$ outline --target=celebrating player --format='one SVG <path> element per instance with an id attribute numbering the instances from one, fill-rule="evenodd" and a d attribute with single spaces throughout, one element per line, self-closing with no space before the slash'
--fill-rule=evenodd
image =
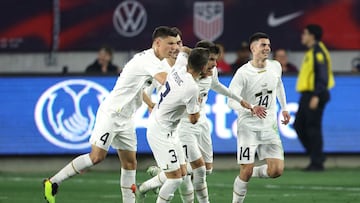
<path id="1" fill-rule="evenodd" d="M 52 177 L 44 181 L 45 198 L 49 203 L 54 203 L 58 187 L 61 182 L 104 160 L 109 149 L 110 145 L 117 150 L 118 155 L 121 162 L 121 174 L 120 183 L 122 194 L 123 203 L 135 203 L 135 197 L 130 187 L 135 183 L 136 169 L 136 158 L 137 142 L 133 119 L 134 114 L 142 103 L 143 88 L 151 83 L 154 77 L 159 83 L 164 84 L 167 75 L 166 71 L 163 67 L 161 60 L 171 56 L 177 45 L 176 32 L 170 28 L 165 26 L 161 26 L 154 29 L 152 48 L 141 52 L 137 54 L 126 64 L 113 89 L 105 100 L 101 104 L 97 112 L 95 125 L 90 139 L 91 147 L 91 152 L 77 157 Z"/>
<path id="2" fill-rule="evenodd" d="M 165 181 L 158 194 L 157 203 L 168 202 L 173 198 L 175 191 L 182 182 L 182 174 L 178 158 L 179 154 L 184 152 L 177 150 L 179 143 L 174 132 L 185 111 L 188 115 L 189 121 L 194 125 L 198 120 L 200 115 L 199 112 L 200 108 L 198 102 L 199 89 L 195 81 L 200 78 L 201 74 L 205 71 L 209 56 L 209 52 L 207 49 L 198 48 L 191 50 L 188 60 L 188 64 L 186 68 L 181 66 L 175 66 L 169 74 L 163 90 L 160 95 L 160 99 L 150 116 L 147 131 L 147 139 L 156 161 L 159 167 L 164 171 L 167 178 Z"/>
<path id="3" fill-rule="evenodd" d="M 286 109 L 286 96 L 281 77 L 282 70 L 279 62 L 272 60 L 268 60 L 269 55 L 271 50 L 270 45 L 270 40 L 267 34 L 263 33 L 256 33 L 251 36 L 249 41 L 250 47 L 253 57 L 250 61 L 237 70 L 230 84 L 229 89 L 235 94 L 239 95 L 252 104 L 256 104 L 255 110 L 258 116 L 254 116 L 248 109 L 245 109 L 232 99 L 229 99 L 229 106 L 238 112 L 237 128 L 237 159 L 240 166 L 240 175 L 235 178 L 233 189 L 233 203 L 242 203 L 247 192 L 247 184 L 251 177 L 274 178 L 281 176 L 283 172 L 284 164 L 284 158 L 282 144 L 278 133 L 276 107 L 276 98 L 278 99 L 282 109 L 282 114 L 284 118 L 281 123 L 287 125 L 291 117 Z M 256 152 L 260 160 L 266 159 L 266 164 L 254 168 L 255 156 Z M 265 112 L 258 111 L 261 107 L 266 108 Z"/>

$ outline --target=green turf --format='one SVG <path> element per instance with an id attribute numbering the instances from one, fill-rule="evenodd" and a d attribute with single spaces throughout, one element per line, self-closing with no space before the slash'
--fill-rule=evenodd
<path id="1" fill-rule="evenodd" d="M 261 179 L 253 178 L 250 182 L 245 203 L 265 203 L 269 202 L 284 203 L 360 203 L 360 169 L 330 169 L 324 172 L 307 173 L 296 170 L 286 170 L 282 177 L 275 179 Z M 115 172 L 89 172 L 66 181 L 61 185 L 57 199 L 57 203 L 88 203 L 111 202 L 121 202 L 121 198 L 119 186 L 119 175 Z M 0 173 L 0 203 L 16 203 L 20 202 L 33 203 L 44 202 L 43 197 L 42 178 L 51 175 L 49 174 Z M 239 171 L 231 171 L 215 171 L 212 175 L 208 177 L 208 184 L 211 203 L 227 203 L 232 201 L 232 187 L 234 178 Z M 138 182 L 141 182 L 149 177 L 144 172 L 138 171 L 137 178 Z M 156 196 L 150 191 L 146 202 L 155 202 Z M 172 202 L 181 202 L 177 194 Z"/>

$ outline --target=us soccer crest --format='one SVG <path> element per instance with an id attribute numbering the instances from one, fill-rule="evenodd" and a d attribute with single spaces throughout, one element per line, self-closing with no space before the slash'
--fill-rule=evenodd
<path id="1" fill-rule="evenodd" d="M 194 30 L 195 34 L 199 39 L 213 41 L 215 40 L 222 35 L 223 32 L 224 10 L 223 2 L 217 1 L 212 1 L 210 2 L 195 2 L 194 5 Z"/>

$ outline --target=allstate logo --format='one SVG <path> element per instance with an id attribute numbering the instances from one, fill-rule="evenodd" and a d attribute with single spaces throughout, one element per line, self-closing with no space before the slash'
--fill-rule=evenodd
<path id="1" fill-rule="evenodd" d="M 34 115 L 36 124 L 40 132 L 48 141 L 57 146 L 69 149 L 81 149 L 90 147 L 88 140 L 95 122 L 95 116 L 98 106 L 109 92 L 102 86 L 92 81 L 79 79 L 72 79 L 63 81 L 56 84 L 47 89 L 40 97 L 36 105 Z"/>

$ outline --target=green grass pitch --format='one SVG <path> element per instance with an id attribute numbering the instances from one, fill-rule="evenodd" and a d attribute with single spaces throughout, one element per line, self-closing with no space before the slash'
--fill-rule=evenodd
<path id="1" fill-rule="evenodd" d="M 310 173 L 292 169 L 285 170 L 282 177 L 275 179 L 264 179 L 252 178 L 249 184 L 247 196 L 245 200 L 246 203 L 333 203 L 360 203 L 360 171 L 358 168 L 352 169 L 340 169 L 330 169 L 324 172 L 316 172 Z M 57 203 L 88 203 L 111 202 L 121 202 L 121 195 L 119 187 L 119 175 L 117 172 L 97 171 L 91 171 L 70 179 L 64 182 L 60 187 L 57 197 Z M 52 174 L 26 173 L 0 173 L 0 203 L 17 203 L 21 202 L 32 203 L 44 202 L 43 195 L 42 179 Z M 226 171 L 216 171 L 208 177 L 208 185 L 211 203 L 231 203 L 234 177 L 238 174 L 238 170 L 232 170 Z M 142 171 L 137 171 L 137 181 L 142 182 L 149 177 Z M 154 193 L 150 192 L 147 196 L 146 202 L 155 202 L 156 197 Z M 176 203 L 181 202 L 177 193 L 172 202 Z"/>

